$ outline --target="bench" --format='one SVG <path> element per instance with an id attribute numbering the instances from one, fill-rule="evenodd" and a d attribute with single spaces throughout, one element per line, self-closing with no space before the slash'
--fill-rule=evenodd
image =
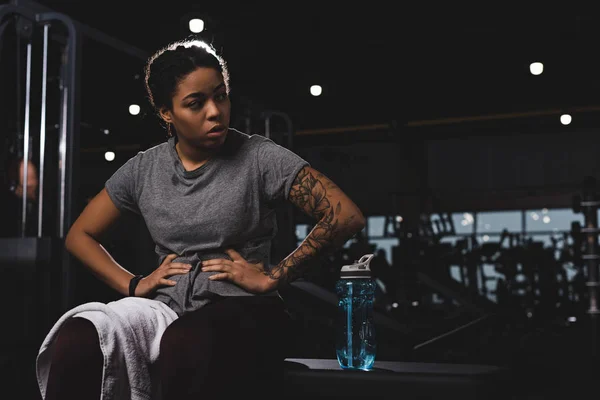
<path id="1" fill-rule="evenodd" d="M 346 399 L 351 398 L 374 399 L 459 399 L 463 400 L 474 399 L 509 399 L 511 374 L 509 370 L 498 366 L 388 361 L 376 361 L 372 370 L 366 371 L 342 370 L 335 359 L 288 358 L 285 362 L 285 399 Z"/>

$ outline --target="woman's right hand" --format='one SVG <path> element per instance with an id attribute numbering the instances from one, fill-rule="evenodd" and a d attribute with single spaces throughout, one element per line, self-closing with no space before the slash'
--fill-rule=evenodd
<path id="1" fill-rule="evenodd" d="M 171 262 L 177 257 L 177 254 L 169 254 L 158 268 L 149 275 L 141 279 L 135 290 L 135 297 L 147 297 L 160 287 L 169 286 L 175 286 L 177 282 L 173 280 L 166 279 L 174 275 L 182 275 L 188 273 L 191 269 L 191 265 L 183 263 L 175 263 Z"/>

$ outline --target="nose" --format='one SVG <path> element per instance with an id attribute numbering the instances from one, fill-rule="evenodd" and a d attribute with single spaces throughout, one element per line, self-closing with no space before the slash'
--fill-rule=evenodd
<path id="1" fill-rule="evenodd" d="M 220 115 L 221 111 L 218 105 L 215 101 L 211 99 L 207 102 L 206 106 L 207 112 L 207 119 L 212 120 L 217 120 Z"/>

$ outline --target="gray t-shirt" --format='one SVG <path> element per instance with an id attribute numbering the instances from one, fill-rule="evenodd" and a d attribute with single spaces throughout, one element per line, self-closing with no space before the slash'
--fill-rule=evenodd
<path id="1" fill-rule="evenodd" d="M 158 289 L 154 298 L 167 304 L 179 315 L 192 311 L 208 303 L 216 296 L 241 296 L 253 294 L 228 281 L 211 281 L 206 278 L 215 272 L 201 272 L 199 261 L 216 258 L 229 258 L 224 250 L 230 247 L 237 251 L 247 260 L 253 262 L 263 261 L 266 269 L 270 268 L 271 240 L 277 234 L 276 207 L 287 198 L 292 184 L 298 172 L 309 163 L 291 151 L 260 135 L 249 135 L 231 128 L 224 144 L 217 155 L 195 170 L 186 172 L 175 149 L 176 138 L 172 137 L 166 142 L 139 153 L 123 164 L 106 182 L 107 192 L 119 210 L 133 212 L 142 216 L 156 245 L 155 249 L 161 263 L 168 254 L 173 253 L 180 255 L 174 261 L 192 264 L 192 269 L 188 274 L 171 276 L 178 285 Z"/>

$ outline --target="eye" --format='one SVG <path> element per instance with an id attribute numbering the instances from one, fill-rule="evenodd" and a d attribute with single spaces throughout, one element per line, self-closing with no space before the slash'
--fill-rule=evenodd
<path id="1" fill-rule="evenodd" d="M 227 93 L 225 92 L 221 92 L 223 93 L 218 93 L 215 97 L 216 100 L 219 101 L 223 101 L 227 99 L 228 97 Z"/>
<path id="2" fill-rule="evenodd" d="M 195 100 L 191 102 L 186 105 L 190 108 L 195 109 L 202 107 L 203 102 L 196 100 Z"/>

